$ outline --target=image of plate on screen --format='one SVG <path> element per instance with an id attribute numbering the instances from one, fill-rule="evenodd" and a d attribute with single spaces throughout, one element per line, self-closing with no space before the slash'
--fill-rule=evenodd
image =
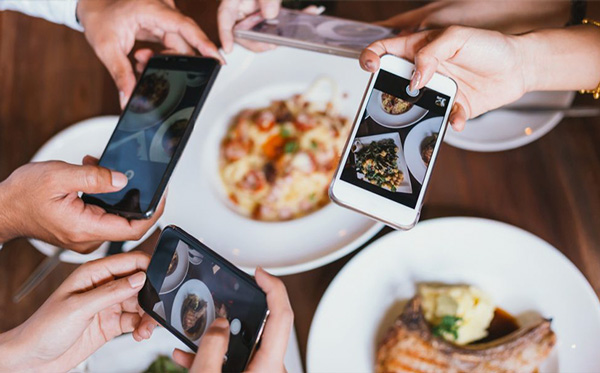
<path id="1" fill-rule="evenodd" d="M 154 162 L 169 163 L 175 151 L 187 128 L 189 120 L 191 117 L 195 107 L 188 107 L 177 112 L 170 116 L 158 129 L 151 142 L 149 152 L 149 159 Z"/>
<path id="2" fill-rule="evenodd" d="M 167 272 L 160 290 L 158 294 L 165 294 L 170 292 L 177 288 L 184 280 L 187 274 L 189 266 L 188 246 L 184 242 L 179 242 L 169 265 Z"/>
<path id="3" fill-rule="evenodd" d="M 207 328 L 215 320 L 215 308 L 213 299 L 210 291 L 206 285 L 201 281 L 196 279 L 190 279 L 183 284 L 176 294 L 173 304 L 171 315 L 171 325 L 192 341 L 197 344 Z"/>

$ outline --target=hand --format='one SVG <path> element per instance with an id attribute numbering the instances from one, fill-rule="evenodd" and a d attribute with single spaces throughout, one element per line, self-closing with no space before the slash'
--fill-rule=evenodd
<path id="1" fill-rule="evenodd" d="M 164 210 L 164 199 L 153 217 L 147 220 L 129 220 L 107 212 L 98 206 L 85 204 L 77 192 L 92 193 L 105 193 L 118 191 L 127 184 L 127 178 L 124 174 L 95 165 L 97 161 L 91 157 L 86 157 L 82 166 L 55 161 L 26 164 L 15 171 L 4 182 L 0 183 L 0 205 L 4 206 L 0 214 L 0 243 L 18 237 L 33 237 L 61 247 L 67 248 L 83 253 L 89 252 L 105 241 L 139 240 L 147 230 L 151 228 Z"/>
<path id="2" fill-rule="evenodd" d="M 180 13 L 174 6 L 173 1 L 145 0 L 79 0 L 77 14 L 88 41 L 113 78 L 119 91 L 121 107 L 125 106 L 135 86 L 136 81 L 133 69 L 127 57 L 132 50 L 136 40 L 159 42 L 163 44 L 167 50 L 180 54 L 192 54 L 196 49 L 203 55 L 213 57 L 224 62 L 216 47 L 194 21 Z"/>
<path id="3" fill-rule="evenodd" d="M 286 372 L 284 364 L 284 358 L 293 322 L 293 312 L 289 302 L 285 286 L 282 281 L 270 275 L 261 268 L 257 268 L 255 275 L 256 281 L 266 294 L 268 307 L 270 311 L 263 333 L 260 347 L 255 353 L 247 368 L 248 372 L 266 372 L 279 373 Z M 189 369 L 191 373 L 209 373 L 222 372 L 223 357 L 227 351 L 229 338 L 229 326 L 226 319 L 220 318 L 215 320 L 202 338 L 196 357 L 192 354 L 176 349 L 173 354 L 174 360 L 179 364 Z"/>
<path id="4" fill-rule="evenodd" d="M 508 0 L 482 1 L 435 1 L 413 10 L 396 15 L 377 24 L 399 30 L 404 34 L 413 33 L 421 30 L 447 27 L 453 25 L 459 25 L 500 31 L 504 33 L 517 34 L 541 28 L 560 27 L 564 26 L 569 20 L 571 3 L 567 1 L 545 2 L 542 8 L 538 2 L 524 2 Z"/>
<path id="5" fill-rule="evenodd" d="M 452 26 L 446 29 L 426 31 L 374 42 L 363 51 L 360 57 L 361 66 L 367 71 L 374 72 L 378 70 L 380 62 L 379 57 L 385 54 L 393 54 L 415 62 L 415 72 L 410 82 L 411 89 L 420 89 L 428 83 L 436 71 L 454 79 L 459 87 L 449 119 L 453 128 L 459 132 L 463 129 L 467 120 L 488 111 L 517 100 L 528 90 L 527 77 L 524 71 L 526 64 L 522 58 L 525 54 L 519 47 L 516 36 L 505 35 L 498 32 L 456 26 Z"/>
<path id="6" fill-rule="evenodd" d="M 35 313 L 26 322 L 14 329 L 0 336 L 0 352 L 3 357 L 0 361 L 0 371 L 44 371 L 49 372 L 68 371 L 76 366 L 111 339 L 124 333 L 132 332 L 135 339 L 139 341 L 150 337 L 156 324 L 150 317 L 143 313 L 137 302 L 137 294 L 142 287 L 146 278 L 145 272 L 150 260 L 143 252 L 131 252 L 112 256 L 84 264 L 74 271 Z"/>

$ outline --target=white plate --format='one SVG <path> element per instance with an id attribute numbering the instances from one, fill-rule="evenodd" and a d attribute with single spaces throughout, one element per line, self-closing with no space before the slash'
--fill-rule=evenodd
<path id="1" fill-rule="evenodd" d="M 563 115 L 559 113 L 524 113 L 514 112 L 498 109 L 482 116 L 468 121 L 464 130 L 458 133 L 449 128 L 444 139 L 448 144 L 462 149 L 482 152 L 503 151 L 526 145 L 540 138 L 556 126 L 562 120 Z M 532 92 L 523 96 L 519 101 L 507 106 L 545 106 L 570 107 L 576 92 Z"/>
<path id="2" fill-rule="evenodd" d="M 353 121 L 370 76 L 360 68 L 356 60 L 342 57 L 283 47 L 265 53 L 255 54 L 237 46 L 227 57 L 227 64 L 223 66 L 200 114 L 190 139 L 171 180 L 169 191 L 169 202 L 160 223 L 163 227 L 170 223 L 178 225 L 226 258 L 251 273 L 258 264 L 279 275 L 301 272 L 332 262 L 360 246 L 381 229 L 382 225 L 351 211 L 331 204 L 305 217 L 281 223 L 255 221 L 242 216 L 228 207 L 218 168 L 219 147 L 222 139 L 233 118 L 242 108 L 265 106 L 273 99 L 284 99 L 293 94 L 304 92 L 317 77 L 331 77 L 339 86 L 340 94 L 348 96 L 340 100 L 339 111 Z"/>
<path id="3" fill-rule="evenodd" d="M 404 153 L 399 134 L 396 132 L 391 133 L 360 137 L 355 139 L 355 149 L 354 154 L 364 146 L 380 140 L 389 139 L 393 140 L 398 149 L 397 154 L 397 165 L 399 170 L 403 173 L 404 177 L 403 181 L 396 190 L 397 193 L 412 193 L 412 189 L 407 167 L 406 161 L 404 158 Z M 357 178 L 366 182 L 368 182 L 363 174 L 357 172 Z M 388 190 L 387 188 L 381 188 Z"/>
<path id="4" fill-rule="evenodd" d="M 89 155 L 99 158 L 107 144 L 118 122 L 118 116 L 101 116 L 79 122 L 63 130 L 47 141 L 32 158 L 31 162 L 39 162 L 51 160 L 59 160 L 74 164 L 81 164 L 83 157 Z M 82 263 L 104 257 L 110 245 L 106 242 L 93 252 L 88 254 L 81 254 L 71 251 L 66 251 L 60 255 L 61 261 L 71 263 Z M 29 239 L 30 243 L 44 255 L 51 256 L 60 248 L 35 239 Z M 148 231 L 139 241 L 127 241 L 123 247 L 124 252 L 131 250 L 149 237 L 155 230 L 156 226 Z"/>
<path id="5" fill-rule="evenodd" d="M 187 336 L 182 326 L 181 311 L 185 298 L 190 294 L 195 294 L 207 303 L 206 319 L 206 324 L 203 332 L 198 338 L 192 341 L 197 345 L 207 328 L 211 325 L 215 318 L 215 307 L 211 292 L 207 286 L 201 281 L 197 279 L 189 279 L 180 287 L 175 296 L 171 312 L 171 325 L 183 334 Z"/>
<path id="6" fill-rule="evenodd" d="M 316 28 L 316 32 L 322 37 L 336 40 L 357 41 L 363 41 L 362 46 L 366 43 L 368 44 L 373 40 L 377 40 L 393 36 L 390 30 L 384 27 L 371 24 L 354 22 L 351 23 L 345 20 L 337 20 L 329 20 L 319 24 Z M 344 32 L 340 32 L 340 28 L 344 28 Z"/>
<path id="7" fill-rule="evenodd" d="M 407 111 L 401 114 L 396 115 L 385 112 L 382 105 L 382 92 L 378 90 L 374 89 L 367 105 L 367 113 L 373 120 L 384 127 L 397 129 L 398 128 L 403 128 L 415 123 L 424 117 L 429 111 L 417 105 L 414 105 Z"/>
<path id="8" fill-rule="evenodd" d="M 174 349 L 178 348 L 185 351 L 191 350 L 163 327 L 157 327 L 150 339 L 137 343 L 130 334 L 120 336 L 110 341 L 99 349 L 78 367 L 71 372 L 102 373 L 140 373 L 145 371 L 159 355 L 171 357 Z M 293 328 L 284 360 L 285 367 L 289 373 L 302 373 L 303 371 L 295 330 Z"/>
<path id="9" fill-rule="evenodd" d="M 422 184 L 423 182 L 427 167 L 422 158 L 421 153 L 421 145 L 424 139 L 429 136 L 440 131 L 443 118 L 441 117 L 434 117 L 424 121 L 412 128 L 406 138 L 404 145 L 404 153 L 408 167 L 417 181 Z"/>
<path id="10" fill-rule="evenodd" d="M 178 260 L 176 268 L 170 275 L 166 276 L 160 289 L 159 294 L 165 294 L 171 292 L 181 284 L 185 278 L 187 274 L 189 266 L 189 255 L 188 246 L 180 240 L 176 248 L 176 252 L 178 256 Z"/>
<path id="11" fill-rule="evenodd" d="M 477 218 L 444 218 L 420 222 L 412 231 L 391 233 L 378 240 L 356 256 L 342 269 L 325 292 L 314 317 L 309 336 L 307 351 L 307 370 L 311 372 L 367 372 L 373 370 L 376 346 L 387 329 L 401 312 L 400 302 L 413 296 L 417 282 L 436 281 L 448 283 L 469 283 L 479 287 L 490 294 L 497 305 L 515 315 L 533 311 L 552 319 L 552 327 L 558 339 L 554 354 L 543 365 L 542 372 L 597 372 L 600 341 L 600 301 L 584 277 L 568 259 L 551 245 L 530 233 L 503 223 Z"/>

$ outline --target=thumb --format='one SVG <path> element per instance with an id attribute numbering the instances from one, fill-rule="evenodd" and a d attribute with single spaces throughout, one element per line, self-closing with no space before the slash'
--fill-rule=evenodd
<path id="1" fill-rule="evenodd" d="M 279 0 L 259 0 L 260 7 L 262 16 L 266 19 L 271 19 L 276 18 L 279 13 L 281 5 L 281 1 Z"/>
<path id="2" fill-rule="evenodd" d="M 69 165 L 74 168 L 66 170 L 66 174 L 61 179 L 65 189 L 69 192 L 102 193 L 116 192 L 126 186 L 128 181 L 127 177 L 122 173 L 98 166 L 92 165 L 85 165 L 81 166 Z"/>
<path id="3" fill-rule="evenodd" d="M 217 373 L 222 371 L 222 366 L 224 361 L 224 357 L 227 351 L 229 339 L 229 324 L 227 320 L 223 318 L 217 318 L 207 330 L 202 339 L 192 366 L 189 372 L 196 373 Z"/>
<path id="4" fill-rule="evenodd" d="M 101 286 L 86 292 L 79 295 L 81 301 L 81 305 L 87 315 L 93 315 L 107 308 L 120 303 L 137 294 L 143 286 L 146 279 L 146 275 L 144 271 L 140 271 L 127 277 L 111 281 Z"/>

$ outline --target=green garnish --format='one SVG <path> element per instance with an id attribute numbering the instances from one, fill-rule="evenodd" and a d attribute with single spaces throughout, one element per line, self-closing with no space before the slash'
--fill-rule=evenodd
<path id="1" fill-rule="evenodd" d="M 311 148 L 316 149 L 318 148 L 318 144 L 315 140 L 311 140 Z"/>
<path id="2" fill-rule="evenodd" d="M 462 320 L 462 318 L 449 315 L 445 315 L 442 319 L 440 323 L 432 329 L 434 335 L 439 337 L 443 337 L 446 335 L 452 335 L 455 341 L 458 339 L 458 329 L 459 327 L 458 322 Z"/>
<path id="3" fill-rule="evenodd" d="M 288 128 L 284 127 L 281 127 L 280 133 L 281 137 L 286 138 L 290 137 L 291 136 L 291 132 Z"/>
<path id="4" fill-rule="evenodd" d="M 159 356 L 145 371 L 144 373 L 186 373 L 189 371 L 185 368 L 180 366 L 174 362 L 167 356 Z"/>
<path id="5" fill-rule="evenodd" d="M 293 153 L 297 151 L 299 147 L 299 144 L 295 141 L 290 141 L 285 144 L 284 149 L 285 153 Z"/>

